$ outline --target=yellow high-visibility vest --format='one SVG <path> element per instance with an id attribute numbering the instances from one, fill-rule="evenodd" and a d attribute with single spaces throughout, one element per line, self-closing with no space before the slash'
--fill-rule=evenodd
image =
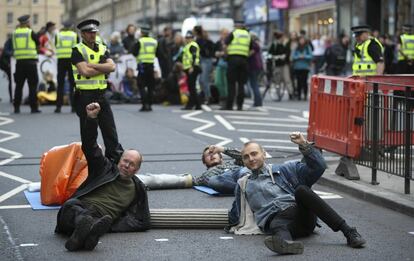
<path id="1" fill-rule="evenodd" d="M 234 55 L 249 56 L 249 50 L 251 39 L 250 35 L 247 30 L 241 29 L 237 29 L 233 31 L 233 38 L 230 44 L 228 45 L 227 50 L 228 55 Z"/>
<path id="2" fill-rule="evenodd" d="M 71 31 L 62 31 L 56 34 L 56 54 L 58 59 L 69 58 L 71 58 L 72 50 L 72 49 L 76 43 L 77 35 L 75 32 Z"/>
<path id="3" fill-rule="evenodd" d="M 82 90 L 102 90 L 107 88 L 107 78 L 105 74 L 101 74 L 91 77 L 85 77 L 78 73 L 76 66 L 72 64 L 73 74 L 76 86 L 77 89 Z M 83 43 L 80 43 L 74 46 L 82 55 L 84 59 L 87 63 L 94 64 L 99 64 L 100 59 L 105 53 L 107 49 L 103 44 L 96 43 L 98 46 L 98 51 L 96 52 Z"/>
<path id="4" fill-rule="evenodd" d="M 196 55 L 194 64 L 198 66 L 200 62 L 200 48 L 198 44 L 194 41 L 192 41 L 186 45 L 185 46 L 183 50 L 183 69 L 185 70 L 191 68 L 193 64 L 193 55 L 190 51 L 190 49 L 193 45 L 196 49 Z"/>
<path id="5" fill-rule="evenodd" d="M 404 34 L 402 35 L 401 36 L 401 47 L 400 51 L 401 51 L 406 55 L 408 59 L 414 59 L 414 35 Z M 399 51 L 398 54 L 398 60 L 405 60 L 405 58 Z"/>
<path id="6" fill-rule="evenodd" d="M 30 28 L 24 27 L 18 27 L 13 33 L 12 38 L 12 42 L 14 53 L 15 60 L 34 59 L 38 59 L 37 47 L 35 42 L 32 38 L 32 31 Z"/>
<path id="7" fill-rule="evenodd" d="M 379 41 L 374 38 L 367 40 L 360 44 L 358 44 L 354 47 L 360 51 L 361 56 L 359 58 L 355 53 L 354 56 L 354 61 L 352 66 L 353 74 L 353 75 L 360 76 L 375 75 L 377 74 L 376 69 L 377 69 L 377 65 L 369 54 L 368 51 L 368 47 L 371 42 L 372 41 L 376 41 L 380 46 L 382 51 L 383 48 L 382 45 Z"/>
<path id="8" fill-rule="evenodd" d="M 139 52 L 136 58 L 138 64 L 139 63 L 146 63 L 153 64 L 156 56 L 157 44 L 158 46 L 157 40 L 151 37 L 142 37 L 139 39 L 140 47 Z"/>

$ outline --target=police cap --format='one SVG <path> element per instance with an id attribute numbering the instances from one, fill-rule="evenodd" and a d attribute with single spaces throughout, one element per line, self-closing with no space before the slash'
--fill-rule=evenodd
<path id="1" fill-rule="evenodd" d="M 94 19 L 88 19 L 79 23 L 77 26 L 78 29 L 83 32 L 97 32 L 99 31 L 98 27 L 100 24 L 100 22 Z"/>
<path id="2" fill-rule="evenodd" d="M 62 23 L 62 24 L 64 28 L 68 28 L 72 27 L 73 23 L 72 21 L 68 20 L 63 22 Z"/>
<path id="3" fill-rule="evenodd" d="M 193 35 L 192 30 L 191 32 L 190 30 L 186 32 L 185 37 L 186 38 L 193 38 Z"/>
<path id="4" fill-rule="evenodd" d="M 148 34 L 151 30 L 150 26 L 146 24 L 142 25 L 141 24 L 140 29 L 141 33 Z"/>
<path id="5" fill-rule="evenodd" d="M 29 23 L 30 19 L 30 15 L 25 15 L 18 17 L 18 19 L 17 19 L 20 23 L 21 24 L 25 24 Z"/>
<path id="6" fill-rule="evenodd" d="M 361 25 L 357 26 L 351 27 L 351 31 L 356 35 L 360 34 L 364 32 L 370 32 L 371 30 L 371 28 L 367 25 Z"/>
<path id="7" fill-rule="evenodd" d="M 404 24 L 402 27 L 403 30 L 406 31 L 411 31 L 413 28 L 414 27 L 410 24 Z"/>
<path id="8" fill-rule="evenodd" d="M 236 19 L 238 20 L 234 20 L 234 24 L 240 26 L 244 26 L 245 22 L 243 19 Z"/>

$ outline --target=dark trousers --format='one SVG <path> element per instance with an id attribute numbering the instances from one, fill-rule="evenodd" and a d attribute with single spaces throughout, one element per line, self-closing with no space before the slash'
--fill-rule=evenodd
<path id="1" fill-rule="evenodd" d="M 297 95 L 299 100 L 301 100 L 301 96 L 303 92 L 304 95 L 304 100 L 307 100 L 308 88 L 307 82 L 309 70 L 295 70 L 295 74 L 297 81 Z"/>
<path id="2" fill-rule="evenodd" d="M 62 206 L 58 214 L 57 220 L 59 231 L 55 232 L 68 235 L 71 235 L 75 229 L 76 225 L 83 216 L 90 216 L 95 219 L 99 219 L 103 216 L 97 211 L 95 209 L 92 205 L 87 204 L 78 199 L 68 199 Z"/>
<path id="3" fill-rule="evenodd" d="M 146 108 L 151 108 L 153 101 L 153 95 L 155 82 L 153 64 L 146 64 L 142 65 L 137 65 L 139 66 L 143 66 L 143 67 L 139 72 L 137 79 L 137 83 L 139 87 L 141 97 L 142 101 L 142 106 Z"/>
<path id="4" fill-rule="evenodd" d="M 123 149 L 120 143 L 119 143 L 115 124 L 112 110 L 109 103 L 105 97 L 105 90 L 90 90 L 86 91 L 76 90 L 74 96 L 74 100 L 76 112 L 80 119 L 80 125 L 81 131 L 84 126 L 87 115 L 85 107 L 92 102 L 96 102 L 100 104 L 101 110 L 98 116 L 98 124 L 101 131 L 105 147 L 105 156 L 114 162 L 118 162 L 121 155 L 122 155 Z"/>
<path id="5" fill-rule="evenodd" d="M 63 105 L 64 88 L 65 78 L 67 74 L 70 85 L 70 103 L 72 107 L 72 111 L 74 109 L 73 100 L 73 93 L 75 84 L 74 81 L 72 67 L 70 58 L 66 59 L 58 59 L 57 72 L 57 81 L 58 85 L 57 90 L 57 94 L 56 107 L 59 108 Z"/>
<path id="6" fill-rule="evenodd" d="M 407 60 L 399 60 L 396 67 L 397 74 L 414 74 L 414 62 L 409 63 Z"/>
<path id="7" fill-rule="evenodd" d="M 29 103 L 32 111 L 38 110 L 37 96 L 38 78 L 37 63 L 34 61 L 26 61 L 18 60 L 16 63 L 16 68 L 14 76 L 15 81 L 16 85 L 15 87 L 14 102 L 14 107 L 19 108 L 22 102 L 22 93 L 24 84 L 26 80 L 28 81 L 29 91 Z"/>
<path id="8" fill-rule="evenodd" d="M 309 188 L 306 186 L 299 186 L 295 192 L 296 207 L 291 207 L 279 213 L 268 220 L 265 230 L 286 240 L 291 240 L 296 238 L 309 236 L 313 231 L 316 225 L 317 216 L 335 232 L 340 230 L 341 225 L 345 222 L 328 204 Z"/>
<path id="9" fill-rule="evenodd" d="M 226 104 L 226 109 L 232 110 L 234 101 L 236 94 L 236 83 L 237 85 L 237 108 L 241 110 L 244 102 L 244 85 L 246 84 L 248 76 L 248 64 L 247 57 L 234 55 L 228 57 L 228 68 L 227 72 L 228 90 L 228 94 Z"/>
<path id="10" fill-rule="evenodd" d="M 192 72 L 190 73 L 187 69 L 185 72 L 187 76 L 187 81 L 189 89 L 190 96 L 187 104 L 185 107 L 188 109 L 190 109 L 194 107 L 194 105 L 196 109 L 200 109 L 201 108 L 200 101 L 198 97 L 196 87 L 196 83 L 197 77 L 199 73 L 199 68 L 195 67 L 194 67 Z"/>

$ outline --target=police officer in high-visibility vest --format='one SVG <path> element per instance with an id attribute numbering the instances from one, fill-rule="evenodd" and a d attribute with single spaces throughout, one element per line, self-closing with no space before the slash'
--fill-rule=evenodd
<path id="1" fill-rule="evenodd" d="M 243 21 L 235 21 L 235 29 L 225 40 L 226 47 L 226 51 L 228 56 L 228 69 L 227 73 L 228 89 L 228 94 L 226 103 L 226 107 L 221 109 L 232 110 L 233 108 L 234 99 L 236 95 L 236 83 L 237 85 L 237 109 L 242 111 L 244 100 L 244 85 L 246 84 L 248 75 L 248 58 L 252 45 L 251 38 L 249 32 L 245 29 Z"/>
<path id="2" fill-rule="evenodd" d="M 361 25 L 359 26 L 355 26 L 351 28 L 352 31 L 356 40 L 356 44 L 353 51 L 354 55 L 354 59 L 352 67 L 352 75 L 357 76 L 382 75 L 384 71 L 384 67 L 383 48 L 381 44 L 377 39 L 370 36 L 370 27 L 365 25 Z"/>
<path id="3" fill-rule="evenodd" d="M 16 64 L 14 76 L 15 82 L 16 83 L 14 97 L 14 113 L 20 113 L 20 107 L 22 100 L 22 92 L 24 84 L 27 78 L 29 89 L 29 101 L 31 109 L 31 113 L 38 113 L 42 112 L 38 108 L 37 96 L 38 76 L 37 64 L 38 60 L 39 41 L 37 36 L 30 27 L 30 15 L 25 15 L 18 18 L 19 23 L 20 23 L 12 35 L 13 55 L 16 60 Z"/>
<path id="4" fill-rule="evenodd" d="M 60 113 L 63 103 L 65 76 L 68 75 L 70 94 L 69 92 L 70 102 L 72 108 L 71 112 L 75 112 L 75 108 L 73 102 L 73 90 L 75 86 L 72 69 L 71 60 L 72 53 L 72 49 L 78 42 L 78 35 L 71 29 L 72 23 L 68 21 L 63 23 L 63 27 L 60 32 L 56 33 L 55 41 L 57 61 L 57 79 L 58 83 L 57 92 L 57 96 L 55 113 Z"/>
<path id="5" fill-rule="evenodd" d="M 409 24 L 405 24 L 402 28 L 402 33 L 398 39 L 398 43 L 397 47 L 398 53 L 397 74 L 414 74 L 414 35 L 412 30 L 413 26 Z"/>
<path id="6" fill-rule="evenodd" d="M 157 40 L 149 36 L 150 30 L 149 26 L 145 25 L 140 28 L 141 32 L 141 36 L 137 42 L 132 48 L 132 54 L 136 57 L 138 74 L 137 82 L 140 92 L 142 103 L 141 112 L 145 112 L 152 111 L 153 95 L 155 83 L 154 74 L 154 61 L 157 55 L 157 47 L 158 45 Z"/>
<path id="7" fill-rule="evenodd" d="M 182 58 L 183 68 L 187 76 L 187 82 L 190 94 L 189 100 L 183 110 L 191 110 L 195 107 L 196 110 L 201 110 L 201 104 L 197 92 L 196 87 L 196 83 L 197 77 L 201 70 L 200 67 L 200 48 L 198 44 L 194 41 L 194 37 L 192 31 L 188 31 L 185 36 L 185 45 L 183 51 Z"/>
<path id="8" fill-rule="evenodd" d="M 71 59 L 72 67 L 75 84 L 74 101 L 76 112 L 80 119 L 80 123 L 81 133 L 87 119 L 85 108 L 89 103 L 96 102 L 100 104 L 101 110 L 98 116 L 98 123 L 101 130 L 102 136 L 105 146 L 105 156 L 117 163 L 122 150 L 123 151 L 122 147 L 119 143 L 112 111 L 109 103 L 105 96 L 105 92 L 107 88 L 107 82 L 108 74 L 114 71 L 116 66 L 112 59 L 109 58 L 109 53 L 106 46 L 96 42 L 96 35 L 100 22 L 94 19 L 89 19 L 80 22 L 77 26 L 81 33 L 82 41 L 73 47 Z"/>

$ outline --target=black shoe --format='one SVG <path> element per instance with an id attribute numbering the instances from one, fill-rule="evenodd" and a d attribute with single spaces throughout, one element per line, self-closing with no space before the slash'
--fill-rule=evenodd
<path id="1" fill-rule="evenodd" d="M 99 242 L 99 238 L 107 232 L 110 228 L 112 223 L 112 219 L 110 215 L 105 215 L 96 221 L 92 226 L 89 235 L 86 239 L 84 245 L 84 249 L 90 251 L 94 249 L 98 243 Z"/>
<path id="2" fill-rule="evenodd" d="M 37 113 L 41 113 L 41 110 L 37 109 L 32 109 L 31 112 L 33 114 Z"/>
<path id="3" fill-rule="evenodd" d="M 145 112 L 148 111 L 146 107 L 144 106 L 143 105 L 139 111 L 141 112 Z"/>
<path id="4" fill-rule="evenodd" d="M 14 109 L 14 113 L 17 114 L 21 113 L 20 112 L 20 108 L 19 107 L 15 107 Z"/>
<path id="5" fill-rule="evenodd" d="M 76 110 L 73 106 L 71 109 L 71 113 L 75 113 L 76 111 Z"/>
<path id="6" fill-rule="evenodd" d="M 362 248 L 363 246 L 366 242 L 362 237 L 357 231 L 354 227 L 350 229 L 345 236 L 347 240 L 347 245 L 348 245 L 353 248 Z"/>
<path id="7" fill-rule="evenodd" d="M 195 110 L 202 110 L 201 106 L 197 106 L 196 105 Z"/>
<path id="8" fill-rule="evenodd" d="M 74 231 L 71 236 L 65 244 L 65 248 L 69 251 L 74 251 L 78 250 L 82 248 L 86 239 L 90 233 L 93 222 L 93 218 L 89 216 L 83 216 L 76 226 L 76 227 Z"/>
<path id="9" fill-rule="evenodd" d="M 181 108 L 181 110 L 192 110 L 192 108 L 190 107 L 186 107 L 188 106 Z"/>
<path id="10" fill-rule="evenodd" d="M 54 112 L 55 113 L 61 113 L 61 108 L 59 107 L 57 107 Z"/>
<path id="11" fill-rule="evenodd" d="M 279 237 L 280 236 L 272 235 L 274 236 L 270 236 L 266 237 L 264 242 L 267 248 L 274 252 L 281 254 L 302 254 L 304 250 L 303 242 L 299 241 L 295 241 L 285 240 Z"/>

